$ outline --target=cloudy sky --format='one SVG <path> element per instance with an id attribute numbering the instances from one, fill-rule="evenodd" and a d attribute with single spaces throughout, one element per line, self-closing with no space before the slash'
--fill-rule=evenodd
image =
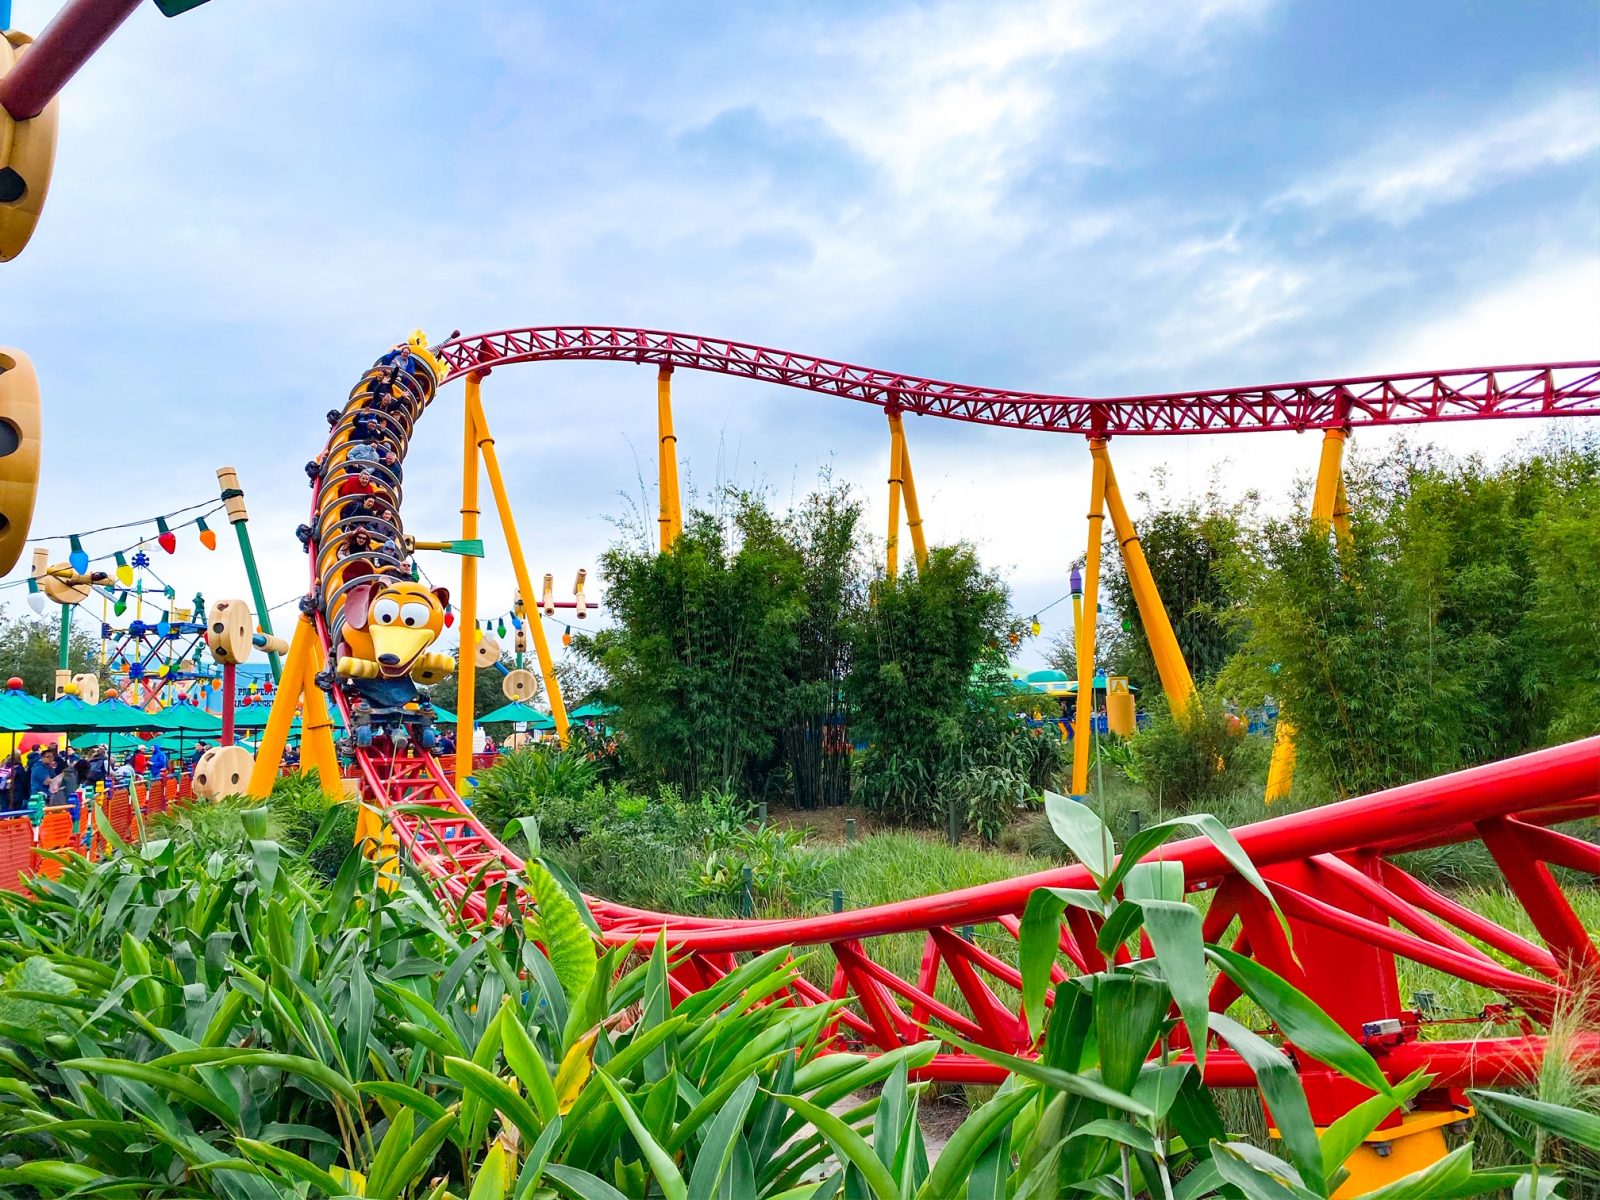
<path id="1" fill-rule="evenodd" d="M 45 471 L 35 533 L 58 534 L 181 507 L 215 494 L 215 466 L 239 467 L 273 602 L 304 589 L 303 559 L 291 534 L 309 498 L 301 466 L 322 444 L 325 413 L 382 348 L 419 326 L 433 335 L 547 323 L 626 324 L 712 334 L 960 381 L 1097 396 L 1450 366 L 1600 357 L 1600 55 L 1591 0 L 1522 3 L 1224 0 L 936 3 L 595 3 L 219 0 L 172 21 L 145 4 L 64 93 L 58 166 L 41 228 L 23 258 L 0 269 L 0 338 L 34 357 L 47 395 Z M 484 390 L 535 573 L 592 566 L 631 498 L 653 507 L 654 371 L 633 366 L 568 364 L 498 372 Z M 1088 456 L 1082 440 L 912 419 L 907 429 L 930 537 L 972 539 L 1010 578 L 1024 614 L 1062 594 L 1067 563 L 1083 551 Z M 766 485 L 783 501 L 827 468 L 861 487 L 880 538 L 888 436 L 877 408 L 680 372 L 674 396 L 685 475 L 702 496 L 723 482 Z M 1164 465 L 1171 491 L 1203 488 L 1214 472 L 1279 504 L 1316 459 L 1314 439 L 1289 435 L 1118 441 L 1112 451 L 1130 492 Z M 407 469 L 407 525 L 421 536 L 448 536 L 458 506 L 460 389 L 450 389 L 424 424 Z M 163 569 L 182 594 L 243 592 L 230 540 L 208 555 L 189 534 Z M 1530 428 L 1500 424 L 1451 431 L 1450 448 L 1501 453 Z M 509 605 L 511 576 L 489 521 L 488 603 Z M 15 0 L 14 25 L 37 32 L 55 0 Z"/>

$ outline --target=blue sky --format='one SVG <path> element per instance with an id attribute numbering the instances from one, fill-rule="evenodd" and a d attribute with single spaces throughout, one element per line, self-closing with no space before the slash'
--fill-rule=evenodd
<path id="1" fill-rule="evenodd" d="M 173 21 L 146 4 L 66 91 L 57 172 L 42 227 L 23 258 L 0 269 L 0 337 L 32 354 L 47 389 L 46 471 L 35 531 L 51 534 L 172 508 L 209 495 L 220 462 L 240 468 L 274 601 L 304 587 L 293 532 L 308 497 L 299 465 L 321 445 L 323 416 L 380 349 L 408 332 L 589 321 L 703 332 L 956 380 L 1096 394 L 1242 384 L 1339 374 L 1600 356 L 1600 39 L 1592 4 L 1153 0 L 1143 3 L 441 4 L 217 0 Z M 628 497 L 653 486 L 653 371 L 626 366 L 562 365 L 497 373 L 484 390 L 535 572 L 592 567 Z M 1080 440 L 918 420 L 907 429 L 931 537 L 972 539 L 1011 578 L 1023 612 L 1055 598 L 1082 543 L 1088 455 Z M 676 412 L 686 475 L 703 495 L 721 481 L 767 484 L 784 500 L 825 466 L 861 487 L 880 532 L 888 439 L 878 410 L 749 384 L 679 374 Z M 1120 441 L 1112 450 L 1129 491 L 1163 465 L 1173 491 L 1203 487 L 1214 472 L 1279 504 L 1316 458 L 1311 439 L 1274 436 Z M 448 391 L 429 418 L 408 467 L 407 524 L 441 536 L 457 518 L 459 391 Z M 240 591 L 233 558 L 186 546 L 168 573 L 183 591 Z M 1522 426 L 1452 429 L 1450 448 L 1502 453 Z M 15 0 L 15 25 L 37 31 L 56 4 Z M 502 555 L 485 567 L 489 594 L 509 603 L 511 577 Z"/>

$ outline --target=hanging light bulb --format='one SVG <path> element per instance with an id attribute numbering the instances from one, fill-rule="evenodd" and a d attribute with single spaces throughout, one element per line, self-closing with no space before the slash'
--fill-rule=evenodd
<path id="1" fill-rule="evenodd" d="M 444 614 L 444 627 L 449 628 L 453 627 L 455 620 L 455 616 L 453 612 L 447 609 Z"/>
<path id="2" fill-rule="evenodd" d="M 125 587 L 133 584 L 133 570 L 122 551 L 115 552 L 116 575 L 118 582 Z"/>
<path id="3" fill-rule="evenodd" d="M 497 622 L 496 631 L 498 637 L 503 638 L 506 636 L 506 627 L 504 619 L 502 618 Z"/>
<path id="4" fill-rule="evenodd" d="M 70 551 L 68 561 L 74 572 L 82 575 L 88 571 L 89 559 L 83 548 L 80 537 L 75 534 L 70 536 Z"/>
<path id="5" fill-rule="evenodd" d="M 113 604 L 113 611 L 116 616 L 122 616 L 125 612 L 127 608 L 127 591 L 121 591 Z"/>
<path id="6" fill-rule="evenodd" d="M 513 613 L 511 619 L 513 628 L 520 632 L 524 626 L 524 622 L 517 614 Z"/>
<path id="7" fill-rule="evenodd" d="M 163 610 L 160 621 L 156 624 L 156 631 L 159 636 L 165 638 L 170 634 L 170 615 L 168 611 Z"/>
<path id="8" fill-rule="evenodd" d="M 1070 571 L 1069 580 L 1070 593 L 1075 597 L 1081 596 L 1083 592 L 1083 576 L 1080 568 L 1074 565 Z"/>
<path id="9" fill-rule="evenodd" d="M 1033 637 L 1039 637 L 1042 631 L 1042 626 L 1037 616 L 1035 616 L 1031 619 L 1030 628 L 1030 632 Z"/>
<path id="10" fill-rule="evenodd" d="M 562 636 L 562 642 L 563 646 L 570 646 L 573 640 L 570 626 L 566 627 Z"/>
<path id="11" fill-rule="evenodd" d="M 164 517 L 156 517 L 158 529 L 158 543 L 165 552 L 169 554 L 175 553 L 176 545 L 176 537 L 170 529 Z"/>
<path id="12" fill-rule="evenodd" d="M 209 528 L 204 518 L 197 518 L 196 523 L 199 533 L 199 540 L 205 548 L 212 551 L 216 550 L 217 540 L 216 533 Z"/>
<path id="13" fill-rule="evenodd" d="M 30 577 L 28 581 L 28 604 L 34 613 L 41 616 L 46 612 L 47 599 L 39 590 L 37 580 Z"/>

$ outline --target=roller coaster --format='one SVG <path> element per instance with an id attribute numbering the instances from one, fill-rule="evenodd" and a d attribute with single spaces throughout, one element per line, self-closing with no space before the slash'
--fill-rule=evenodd
<path id="1" fill-rule="evenodd" d="M 1116 483 L 1107 443 L 1116 436 L 1320 430 L 1323 434 L 1311 520 L 1349 537 L 1340 461 L 1349 432 L 1361 427 L 1600 415 L 1600 361 L 1533 364 L 1111 398 L 1049 395 L 948 383 L 720 339 L 633 328 L 550 326 L 453 337 L 431 348 L 420 336 L 387 352 L 358 382 L 313 464 L 311 520 L 299 531 L 311 565 L 310 580 L 250 788 L 269 789 L 297 706 L 304 704 L 304 764 L 338 789 L 329 697 L 350 726 L 373 733 L 353 748 L 358 789 L 375 838 L 391 839 L 440 894 L 473 921 L 507 921 L 518 911 L 520 859 L 477 820 L 461 797 L 464 763 L 451 770 L 428 750 L 431 715 L 413 687 L 446 671 L 445 656 L 432 651 L 442 601 L 410 580 L 407 563 L 417 550 L 441 547 L 406 534 L 400 468 L 417 425 L 442 385 L 462 377 L 466 390 L 461 543 L 477 539 L 479 467 L 487 471 L 523 597 L 534 596 L 479 393 L 490 371 L 519 363 L 587 360 L 657 367 L 663 552 L 681 529 L 669 390 L 675 369 L 718 373 L 879 405 L 891 425 L 889 571 L 897 569 L 900 505 L 919 562 L 926 554 L 903 417 L 920 416 L 1087 437 L 1093 461 L 1084 610 L 1094 610 L 1102 522 L 1109 514 L 1167 697 L 1180 710 L 1193 688 Z M 1385 1137 L 1431 1137 L 1465 1111 L 1461 1088 L 1522 1082 L 1536 1073 L 1547 1044 L 1539 1029 L 1600 973 L 1600 952 L 1563 891 L 1560 871 L 1600 876 L 1600 849 L 1553 826 L 1600 812 L 1600 737 L 1240 828 L 1234 835 L 1265 878 L 1277 908 L 1242 880 L 1207 839 L 1168 844 L 1159 857 L 1182 865 L 1187 890 L 1206 894 L 1204 937 L 1258 960 L 1308 993 L 1396 1079 L 1423 1067 L 1435 1078 L 1413 1113 L 1391 1119 Z M 1072 866 L 937 896 L 797 920 L 727 920 L 643 911 L 591 897 L 604 942 L 671 948 L 676 999 L 713 985 L 745 955 L 786 947 L 819 950 L 833 965 L 828 987 L 798 978 L 772 1000 L 792 1005 L 837 1004 L 833 1045 L 878 1053 L 931 1038 L 941 1026 L 980 1046 L 1026 1055 L 1034 1046 L 1018 1003 L 1019 971 L 990 945 L 1018 937 L 1024 904 L 1038 886 L 1088 887 L 1086 869 Z M 0 163 L 9 181 L 0 205 L 0 262 L 20 254 L 38 222 L 54 158 L 57 92 L 134 9 L 138 0 L 70 0 L 36 42 L 11 32 L 0 50 Z M 1405 852 L 1473 840 L 1486 846 L 1537 941 L 1472 911 L 1404 870 L 1394 859 Z M 1399 958 L 1499 995 L 1482 1013 L 1450 1018 L 1400 994 Z M 1296 1054 L 1314 1118 L 1326 1125 L 1363 1098 L 1359 1087 Z M 1059 931 L 1059 976 L 1104 966 L 1096 918 L 1071 908 Z M 948 1081 L 995 1082 L 1002 1073 L 984 1059 L 956 1051 L 936 1055 L 920 1074 Z M 1206 1053 L 1203 1078 L 1211 1087 L 1254 1087 L 1250 1066 L 1221 1046 Z M 921 939 L 917 977 L 901 978 L 874 957 L 888 938 Z M 567 718 L 539 621 L 529 622 L 560 736 Z M 1092 620 L 1080 640 L 1078 736 L 1083 737 L 1094 649 Z M 458 611 L 463 632 L 474 628 L 477 561 L 463 557 Z M 1268 797 L 1285 791 L 1293 765 L 1292 740 L 1281 724 Z M 471 735 L 473 646 L 460 652 L 460 732 Z M 31 371 L 21 356 L 0 375 L 37 407 Z M 1582 1034 L 1565 1047 L 1567 1055 L 1600 1066 L 1600 1036 Z M 1239 995 L 1224 977 L 1211 990 L 1212 1009 L 1224 1011 Z M 1087 756 L 1080 740 L 1074 756 L 1074 792 L 1082 793 Z M 1475 1027 L 1472 1037 L 1438 1037 L 1453 1019 Z M 161 0 L 169 15 L 193 6 L 191 0 Z"/>
<path id="2" fill-rule="evenodd" d="M 1203 837 L 1166 846 L 1159 857 L 1182 864 L 1188 891 L 1209 893 L 1203 935 L 1265 964 L 1312 996 L 1397 1079 L 1420 1067 L 1435 1074 L 1432 1089 L 1391 1135 L 1433 1135 L 1464 1112 L 1462 1088 L 1527 1080 L 1546 1049 L 1540 1027 L 1600 969 L 1600 955 L 1551 868 L 1600 876 L 1600 848 L 1551 826 L 1600 812 L 1600 737 L 1236 829 L 1237 840 L 1267 880 L 1280 914 Z M 401 464 L 418 423 L 443 383 L 465 380 L 463 536 L 476 536 L 478 454 L 488 468 L 520 581 L 526 575 L 481 400 L 481 384 L 490 371 L 515 363 L 586 359 L 656 366 L 661 427 L 663 551 L 679 527 L 670 409 L 670 375 L 678 368 L 725 373 L 880 405 L 890 414 L 892 482 L 915 509 L 902 412 L 1086 436 L 1097 457 L 1096 488 L 1123 532 L 1105 442 L 1116 434 L 1324 428 L 1323 469 L 1350 427 L 1505 417 L 1600 415 L 1600 362 L 1529 365 L 1113 399 L 1044 396 L 951 384 L 731 342 L 631 328 L 546 327 L 458 337 L 430 348 L 420 335 L 390 351 L 358 381 L 314 464 L 311 522 L 300 530 L 311 564 L 310 586 L 252 786 L 267 791 L 298 698 L 307 708 L 303 763 L 327 759 L 323 779 L 338 778 L 323 692 L 351 719 L 360 670 L 350 659 L 378 589 L 410 584 L 406 559 L 421 544 L 404 530 L 399 471 L 374 464 L 357 447 L 375 439 Z M 990 947 L 1018 936 L 1025 902 L 1036 887 L 1089 887 L 1087 871 L 1076 865 L 947 894 L 796 920 L 732 920 L 645 911 L 590 897 L 605 943 L 647 948 L 664 939 L 675 959 L 670 984 L 678 999 L 710 986 L 745 956 L 784 946 L 823 952 L 832 962 L 830 987 L 799 977 L 778 1000 L 793 1005 L 837 1003 L 836 1045 L 876 1053 L 927 1039 L 941 1026 L 974 1043 L 1016 1054 L 1032 1051 L 1014 959 Z M 520 859 L 473 816 L 454 774 L 415 740 L 380 740 L 353 750 L 361 800 L 412 864 L 467 918 L 490 924 L 517 912 Z M 1469 909 L 1396 865 L 1401 852 L 1481 840 L 1538 936 L 1534 941 Z M 1441 1015 L 1400 995 L 1399 958 L 1489 990 L 1500 998 L 1479 1014 Z M 1097 920 L 1071 908 L 1060 926 L 1058 975 L 1104 967 Z M 1361 1089 L 1306 1057 L 1298 1060 L 1314 1117 L 1327 1124 L 1361 1099 Z M 1003 1071 L 966 1052 L 938 1053 L 920 1074 L 945 1081 L 997 1082 Z M 1218 1047 L 1205 1055 L 1204 1080 L 1213 1087 L 1253 1087 L 1254 1075 L 1240 1056 Z M 874 955 L 887 939 L 911 936 L 923 942 L 917 978 L 900 978 Z M 476 562 L 464 559 L 459 628 L 472 629 Z M 1585 1034 L 1567 1052 L 1600 1065 L 1600 1037 Z M 464 721 L 470 722 L 472 653 L 460 653 Z M 1224 1011 L 1240 994 L 1222 977 L 1211 992 L 1213 1010 Z M 1342 496 L 1335 454 L 1333 479 L 1319 469 L 1319 490 Z M 1138 544 L 1130 524 L 1121 543 L 1131 573 Z M 1452 1020 L 1470 1026 L 1469 1037 L 1444 1037 Z M 425 626 L 427 604 L 416 602 L 413 619 Z M 410 669 L 412 659 L 393 654 L 392 669 Z M 370 531 L 357 549 L 351 539 L 357 525 Z M 435 629 L 407 643 L 425 646 Z"/>

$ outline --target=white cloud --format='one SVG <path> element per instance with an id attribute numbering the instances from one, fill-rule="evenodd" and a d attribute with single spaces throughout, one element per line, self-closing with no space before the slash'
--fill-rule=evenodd
<path id="1" fill-rule="evenodd" d="M 1465 199 L 1508 180 L 1589 157 L 1600 145 L 1600 97 L 1593 88 L 1575 88 L 1554 94 L 1518 111 L 1505 113 L 1470 127 L 1450 130 L 1412 129 L 1398 131 L 1325 175 L 1299 183 L 1280 196 L 1277 201 L 1373 217 L 1396 224 L 1407 223 L 1433 207 Z"/>

